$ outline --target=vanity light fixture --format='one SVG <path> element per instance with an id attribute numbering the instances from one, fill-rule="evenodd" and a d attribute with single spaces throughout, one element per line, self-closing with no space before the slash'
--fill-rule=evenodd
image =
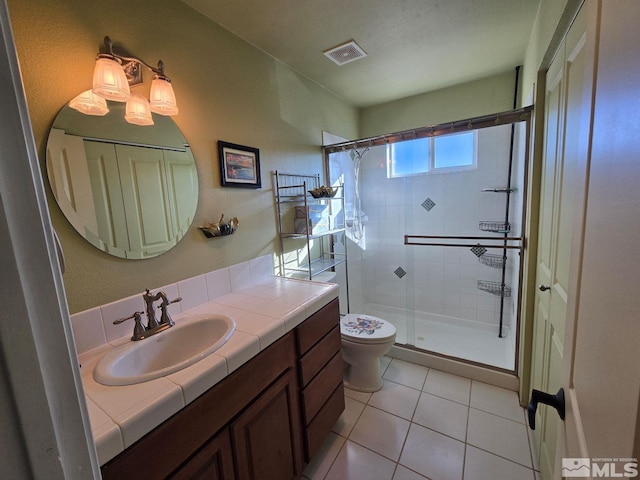
<path id="1" fill-rule="evenodd" d="M 87 90 L 70 101 L 69 106 L 85 114 L 90 115 L 102 116 L 106 115 L 109 111 L 108 107 L 104 98 L 94 94 L 92 90 Z"/>
<path id="2" fill-rule="evenodd" d="M 178 114 L 178 109 L 171 81 L 164 73 L 164 63 L 160 60 L 157 67 L 153 67 L 137 57 L 130 57 L 114 53 L 113 44 L 109 36 L 105 36 L 104 43 L 107 53 L 98 53 L 93 76 L 93 89 L 79 95 L 70 102 L 70 106 L 83 113 L 91 115 L 105 115 L 108 111 L 105 100 L 127 102 L 125 119 L 130 123 L 138 125 L 153 125 L 152 112 L 162 115 L 172 116 Z M 150 93 L 150 101 L 141 95 L 131 94 L 130 87 L 142 83 L 142 66 L 154 73 Z"/>
<path id="3" fill-rule="evenodd" d="M 125 116 L 125 120 L 129 123 L 142 126 L 153 125 L 154 123 L 151 115 L 150 102 L 143 96 L 135 93 L 130 95 L 130 96 L 126 103 Z"/>

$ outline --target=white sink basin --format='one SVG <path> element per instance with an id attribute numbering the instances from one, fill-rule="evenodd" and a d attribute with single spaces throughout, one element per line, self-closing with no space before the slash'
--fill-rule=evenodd
<path id="1" fill-rule="evenodd" d="M 94 379 L 101 384 L 113 386 L 134 384 L 165 376 L 187 367 L 206 357 L 226 343 L 235 330 L 235 322 L 228 316 L 216 314 L 202 314 L 191 317 L 164 331 L 140 341 L 131 341 L 108 352 L 98 363 L 94 371 Z"/>

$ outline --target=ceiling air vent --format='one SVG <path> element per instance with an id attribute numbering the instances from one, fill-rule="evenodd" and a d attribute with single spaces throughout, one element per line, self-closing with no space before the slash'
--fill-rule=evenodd
<path id="1" fill-rule="evenodd" d="M 323 52 L 325 55 L 335 63 L 340 66 L 367 56 L 366 52 L 354 41 L 352 40 L 348 42 L 332 48 Z"/>

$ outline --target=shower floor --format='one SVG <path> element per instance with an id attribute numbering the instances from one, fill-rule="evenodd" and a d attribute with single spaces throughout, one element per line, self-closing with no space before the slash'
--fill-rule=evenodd
<path id="1" fill-rule="evenodd" d="M 498 327 L 494 325 L 489 325 L 478 322 L 422 312 L 415 312 L 415 333 L 413 341 L 408 337 L 407 320 L 410 313 L 403 309 L 395 308 L 377 304 L 368 303 L 353 311 L 380 317 L 393 323 L 397 330 L 396 343 L 401 344 L 409 344 L 421 349 L 508 370 L 515 370 L 515 351 L 510 332 L 506 331 L 504 338 L 499 338 L 497 334 Z"/>

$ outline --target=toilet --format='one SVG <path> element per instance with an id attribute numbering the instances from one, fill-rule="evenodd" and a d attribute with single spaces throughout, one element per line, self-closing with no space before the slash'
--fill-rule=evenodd
<path id="1" fill-rule="evenodd" d="M 370 315 L 356 314 L 348 314 L 341 319 L 340 328 L 342 343 L 342 355 L 345 363 L 344 380 L 345 386 L 351 389 L 364 392 L 373 392 L 382 389 L 382 381 L 380 367 L 380 358 L 389 351 L 395 341 L 396 329 L 394 325 L 387 321 Z"/>

